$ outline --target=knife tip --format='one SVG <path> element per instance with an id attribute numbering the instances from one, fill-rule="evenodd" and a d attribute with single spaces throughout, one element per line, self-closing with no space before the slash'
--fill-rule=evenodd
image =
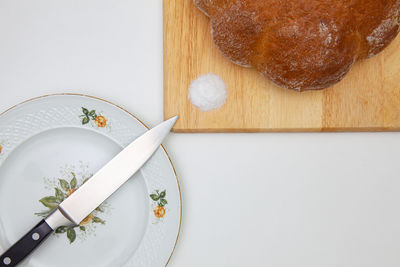
<path id="1" fill-rule="evenodd" d="M 172 117 L 164 121 L 164 123 L 162 123 L 162 124 L 167 126 L 168 130 L 169 131 L 170 131 L 176 122 L 178 118 L 178 116 L 173 116 L 175 117 Z"/>
<path id="2" fill-rule="evenodd" d="M 178 115 L 177 115 L 173 117 L 168 120 L 171 121 L 174 125 L 175 123 L 179 117 Z"/>

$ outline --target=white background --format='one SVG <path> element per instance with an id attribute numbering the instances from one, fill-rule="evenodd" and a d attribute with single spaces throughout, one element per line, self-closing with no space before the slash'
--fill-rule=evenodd
<path id="1" fill-rule="evenodd" d="M 400 194 L 399 158 L 400 142 L 398 133 L 336 133 L 332 134 L 171 134 L 165 144 L 175 166 L 181 185 L 183 197 L 183 222 L 180 238 L 169 266 L 179 267 L 194 266 L 302 266 L 306 267 L 335 266 L 400 266 Z M 106 99 L 124 107 L 152 127 L 163 119 L 162 58 L 162 0 L 0 0 L 0 111 L 22 101 L 40 95 L 65 92 L 88 94 Z"/>

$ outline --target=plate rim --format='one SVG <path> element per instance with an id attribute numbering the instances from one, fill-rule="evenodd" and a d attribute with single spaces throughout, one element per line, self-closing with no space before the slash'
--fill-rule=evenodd
<path id="1" fill-rule="evenodd" d="M 90 95 L 77 93 L 54 93 L 52 94 L 47 94 L 34 97 L 27 99 L 12 106 L 6 109 L 0 113 L 0 117 L 12 110 L 26 103 L 36 100 L 48 97 L 57 96 L 74 96 L 85 97 L 101 101 L 111 105 L 125 112 L 136 120 L 141 124 L 148 130 L 151 129 L 136 116 L 130 112 L 125 108 L 114 103 L 108 100 L 98 97 Z M 172 250 L 170 255 L 165 265 L 166 266 L 168 265 L 175 251 L 180 235 L 181 231 L 182 217 L 182 196 L 180 184 L 176 171 L 175 167 L 168 153 L 163 144 L 161 146 L 171 166 L 177 183 L 180 203 L 179 208 L 179 223 L 177 236 Z"/>

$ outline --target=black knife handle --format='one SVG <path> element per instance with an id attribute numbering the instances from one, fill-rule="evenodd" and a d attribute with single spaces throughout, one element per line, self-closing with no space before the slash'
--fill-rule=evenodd
<path id="1" fill-rule="evenodd" d="M 40 245 L 42 241 L 46 239 L 53 230 L 46 222 L 47 221 L 43 220 L 38 224 L 24 236 L 5 252 L 0 256 L 0 267 L 6 267 L 15 266 L 31 253 L 34 249 Z"/>

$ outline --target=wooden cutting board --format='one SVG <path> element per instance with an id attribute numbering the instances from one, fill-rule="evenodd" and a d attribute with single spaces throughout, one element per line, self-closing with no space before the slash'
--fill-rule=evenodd
<path id="1" fill-rule="evenodd" d="M 343 81 L 332 87 L 321 91 L 300 93 L 280 88 L 274 85 L 253 69 L 248 69 L 235 65 L 222 56 L 211 39 L 209 19 L 195 7 L 192 0 L 164 0 L 164 117 L 168 118 L 174 115 L 180 115 L 179 119 L 173 130 L 177 132 L 250 132 L 301 131 L 400 131 L 400 37 L 379 55 L 367 60 L 357 63 Z M 226 104 L 217 110 L 205 112 L 194 107 L 188 99 L 188 86 L 199 74 L 214 73 L 222 77 L 227 85 L 228 95 Z"/>

